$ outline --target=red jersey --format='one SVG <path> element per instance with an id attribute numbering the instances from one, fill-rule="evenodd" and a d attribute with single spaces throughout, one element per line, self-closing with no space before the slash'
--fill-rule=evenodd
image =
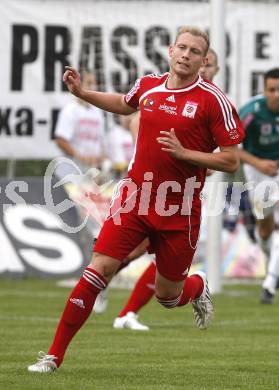
<path id="1" fill-rule="evenodd" d="M 242 141 L 244 132 L 236 110 L 228 99 L 217 86 L 207 80 L 198 77 L 197 81 L 185 88 L 177 89 L 169 89 L 166 84 L 170 74 L 159 75 L 150 74 L 137 80 L 134 86 L 125 96 L 126 103 L 135 108 L 140 107 L 141 117 L 139 130 L 134 155 L 129 167 L 128 175 L 139 187 L 144 180 L 144 173 L 153 172 L 152 188 L 155 192 L 161 183 L 167 181 L 177 181 L 181 186 L 181 196 L 183 193 L 186 179 L 195 176 L 197 182 L 202 183 L 198 192 L 202 189 L 205 178 L 206 169 L 175 158 L 167 152 L 161 150 L 162 146 L 157 140 L 162 130 L 169 131 L 173 127 L 177 137 L 183 146 L 188 149 L 211 153 L 219 146 L 226 146 L 238 144 Z"/>

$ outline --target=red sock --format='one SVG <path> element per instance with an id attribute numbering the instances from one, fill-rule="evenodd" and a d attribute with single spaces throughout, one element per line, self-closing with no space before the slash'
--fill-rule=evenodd
<path id="1" fill-rule="evenodd" d="M 186 278 L 184 285 L 183 291 L 178 305 L 176 306 L 183 306 L 197 298 L 201 295 L 203 291 L 204 285 L 203 279 L 199 276 L 195 274 L 191 276 Z"/>
<path id="2" fill-rule="evenodd" d="M 154 295 L 156 268 L 155 264 L 152 261 L 150 264 L 138 280 L 125 306 L 119 315 L 119 317 L 122 317 L 131 311 L 137 313 L 143 306 L 147 304 Z"/>
<path id="3" fill-rule="evenodd" d="M 107 283 L 105 279 L 94 270 L 90 268 L 86 268 L 78 283 L 72 292 L 67 302 L 63 313 L 57 328 L 53 342 L 48 353 L 50 355 L 54 355 L 58 358 L 55 361 L 58 367 L 61 365 L 64 355 L 69 344 L 73 337 L 83 325 L 91 313 L 94 303 L 99 292 L 106 287 Z"/>

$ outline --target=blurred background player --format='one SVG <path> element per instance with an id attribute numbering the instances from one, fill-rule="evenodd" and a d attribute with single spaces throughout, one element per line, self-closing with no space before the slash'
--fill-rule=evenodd
<path id="1" fill-rule="evenodd" d="M 80 99 L 75 98 L 72 102 L 68 104 L 60 111 L 55 131 L 55 135 L 56 143 L 63 152 L 66 157 L 70 157 L 80 168 L 83 172 L 92 167 L 101 168 L 105 158 L 105 115 L 102 110 Z M 96 78 L 92 72 L 84 71 L 82 74 L 82 83 L 83 87 L 93 90 L 97 90 Z M 73 166 L 69 164 L 64 163 L 57 166 L 56 175 L 61 178 L 65 177 L 68 173 L 73 173 Z"/>
<path id="2" fill-rule="evenodd" d="M 112 164 L 112 169 L 114 174 L 116 178 L 120 178 L 126 175 L 128 166 L 133 156 L 134 148 L 133 138 L 130 131 L 130 124 L 132 117 L 131 115 L 126 116 L 122 115 L 115 116 L 115 121 L 107 136 L 107 154 Z"/>
<path id="3" fill-rule="evenodd" d="M 55 139 L 57 144 L 62 151 L 65 157 L 69 157 L 71 161 L 67 162 L 59 162 L 55 171 L 55 175 L 60 179 L 65 179 L 64 184 L 65 189 L 71 198 L 77 197 L 80 200 L 83 196 L 82 185 L 85 188 L 90 188 L 91 175 L 86 175 L 86 171 L 92 168 L 97 168 L 101 172 L 107 163 L 105 147 L 105 134 L 106 124 L 104 111 L 80 99 L 75 98 L 74 100 L 63 107 L 59 114 L 57 124 L 55 130 Z M 96 223 L 92 218 L 88 218 L 86 227 L 79 232 L 80 239 L 86 253 L 90 253 L 88 248 L 92 246 L 92 241 L 94 233 L 97 228 Z M 92 72 L 86 71 L 81 72 L 81 80 L 83 87 L 93 90 L 97 90 L 97 85 L 95 76 Z M 80 206 L 82 202 L 77 201 L 76 206 L 80 222 L 84 220 L 86 209 Z M 80 176 L 82 180 L 75 184 L 71 180 L 67 181 L 66 176 L 72 174 L 79 175 L 78 168 L 81 172 Z M 64 285 L 72 285 L 73 281 L 63 281 Z M 99 182 L 102 176 L 98 175 L 94 180 Z"/>
<path id="4" fill-rule="evenodd" d="M 140 322 L 138 318 L 138 311 L 147 304 L 151 299 L 154 296 L 156 268 L 156 261 L 153 259 L 138 280 L 135 285 L 129 297 L 127 302 L 113 323 L 113 327 L 116 329 L 129 329 L 143 331 L 149 330 L 148 326 Z M 219 68 L 218 63 L 218 57 L 216 52 L 210 47 L 207 54 L 207 63 L 200 68 L 200 75 L 205 79 L 212 81 L 214 77 L 218 72 Z M 133 139 L 136 140 L 139 127 L 139 113 L 132 114 L 132 118 L 130 121 L 130 130 L 133 136 Z"/>
<path id="5" fill-rule="evenodd" d="M 212 82 L 219 70 L 218 59 L 217 53 L 211 48 L 209 48 L 207 55 L 207 63 L 204 64 L 200 69 L 200 74 L 202 78 L 208 80 Z"/>
<path id="6" fill-rule="evenodd" d="M 255 213 L 257 229 L 256 236 L 259 244 L 269 260 L 267 267 L 267 274 L 263 284 L 263 288 L 261 302 L 265 304 L 272 303 L 276 292 L 276 288 L 279 275 L 279 241 L 273 233 L 275 228 L 274 215 L 275 205 L 279 200 L 279 192 L 278 188 L 279 180 L 278 164 L 279 158 L 279 68 L 275 68 L 266 72 L 264 76 L 264 94 L 254 97 L 244 106 L 240 110 L 239 115 L 242 120 L 246 135 L 243 144 L 243 149 L 240 149 L 239 154 L 241 159 L 244 163 L 244 170 L 247 181 L 252 181 L 256 184 L 266 182 L 269 189 L 269 201 L 273 203 L 273 206 L 265 207 L 266 201 L 263 197 L 263 193 L 255 191 L 251 193 L 251 201 Z"/>
<path id="7" fill-rule="evenodd" d="M 134 149 L 133 137 L 132 136 L 129 129 L 129 125 L 131 120 L 131 115 L 126 116 L 122 115 L 114 115 L 114 123 L 108 133 L 106 137 L 106 153 L 111 163 L 112 174 L 114 178 L 118 180 L 127 174 L 128 165 L 132 158 Z M 108 287 L 100 292 L 96 299 L 93 309 L 95 313 L 100 314 L 106 310 L 108 302 Z M 142 253 L 137 252 L 135 255 L 137 257 Z M 130 261 L 132 261 L 132 257 L 130 257 Z"/>

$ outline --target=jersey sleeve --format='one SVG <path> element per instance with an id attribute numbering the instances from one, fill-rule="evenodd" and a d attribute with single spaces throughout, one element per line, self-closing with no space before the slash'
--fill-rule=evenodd
<path id="1" fill-rule="evenodd" d="M 139 100 L 141 96 L 144 92 L 145 91 L 144 84 L 146 84 L 146 82 L 147 76 L 143 76 L 142 78 L 137 79 L 134 85 L 131 89 L 124 97 L 125 102 L 130 106 L 136 109 L 139 105 Z"/>
<path id="2" fill-rule="evenodd" d="M 227 97 L 219 90 L 211 97 L 211 103 L 210 107 L 209 116 L 210 128 L 215 141 L 218 146 L 227 146 L 236 145 L 241 143 L 244 137 L 244 132 L 242 124 L 234 106 L 231 103 Z"/>

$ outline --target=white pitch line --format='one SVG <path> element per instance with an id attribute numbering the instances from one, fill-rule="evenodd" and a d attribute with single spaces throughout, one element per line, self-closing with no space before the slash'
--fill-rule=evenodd
<path id="1" fill-rule="evenodd" d="M 214 324 L 223 326 L 232 325 L 241 325 L 258 324 L 271 324 L 276 322 L 266 319 L 258 320 L 260 319 L 247 320 L 243 319 L 245 320 L 231 320 L 219 321 L 213 322 L 213 327 L 214 325 Z"/>
<path id="2" fill-rule="evenodd" d="M 0 316 L 0 322 L 1 320 L 16 321 L 29 321 L 33 322 L 35 321 L 54 322 L 58 323 L 58 318 L 45 317 L 33 316 L 32 317 L 26 316 Z"/>
<path id="3" fill-rule="evenodd" d="M 40 298 L 58 298 L 67 295 L 67 291 L 65 290 L 61 291 L 61 293 L 57 292 L 44 292 L 30 291 L 10 290 L 6 290 L 4 291 L 0 291 L 0 297 L 12 297 L 10 296 L 18 297 L 16 296 L 23 297 L 32 297 L 32 299 Z"/>
<path id="4" fill-rule="evenodd" d="M 28 316 L 6 316 L 0 315 L 0 320 L 15 321 L 29 321 L 33 322 L 40 321 L 53 323 L 54 322 L 58 322 L 59 318 L 52 317 Z M 216 321 L 212 323 L 212 327 L 217 326 L 232 326 L 239 325 L 243 326 L 244 325 L 255 324 L 255 320 L 248 320 L 232 320 Z M 149 325 L 156 327 L 169 326 L 170 328 L 174 326 L 188 326 L 192 325 L 191 321 L 187 322 L 160 322 L 152 323 Z M 262 320 L 257 319 L 256 322 L 258 324 L 271 324 L 275 322 L 267 319 L 260 319 Z M 98 320 L 98 325 L 108 325 L 109 322 L 104 322 L 100 323 Z"/>

